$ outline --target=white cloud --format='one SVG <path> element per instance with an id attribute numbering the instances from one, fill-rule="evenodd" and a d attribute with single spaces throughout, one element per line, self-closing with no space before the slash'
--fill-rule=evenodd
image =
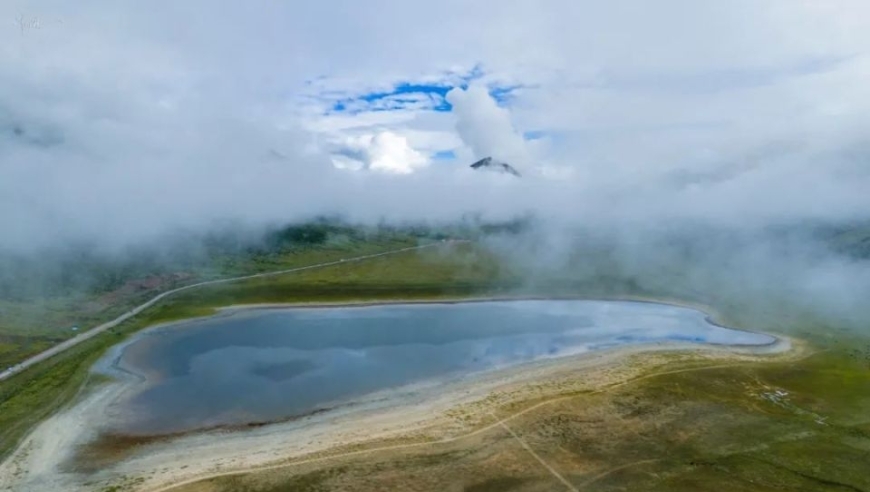
<path id="1" fill-rule="evenodd" d="M 424 155 L 410 147 L 407 139 L 394 133 L 385 131 L 374 136 L 369 152 L 370 158 L 368 168 L 372 170 L 406 174 L 429 164 L 428 159 Z"/>
<path id="2" fill-rule="evenodd" d="M 360 170 L 364 169 L 381 172 L 400 174 L 408 174 L 428 165 L 429 161 L 427 157 L 410 146 L 407 138 L 389 131 L 381 131 L 377 133 L 349 138 L 344 141 L 340 152 L 333 156 L 333 164 L 340 169 Z"/>
<path id="3" fill-rule="evenodd" d="M 349 211 L 371 217 L 396 213 L 397 202 L 408 216 L 444 216 L 477 207 L 526 209 L 583 210 L 586 217 L 693 215 L 708 220 L 772 220 L 784 217 L 855 217 L 870 211 L 867 130 L 870 126 L 870 4 L 864 1 L 738 0 L 712 3 L 683 0 L 601 2 L 558 0 L 508 2 L 494 9 L 489 3 L 445 0 L 435 10 L 420 2 L 329 0 L 311 3 L 221 4 L 200 0 L 148 3 L 96 1 L 81 5 L 58 0 L 22 1 L 0 4 L 0 129 L 0 245 L 46 243 L 69 234 L 136 237 L 179 225 L 200 224 L 230 214 L 257 221 L 286 219 L 326 211 Z M 538 166 L 540 174 L 509 184 L 463 173 L 473 158 L 491 154 L 521 166 Z M 441 99 L 423 91 L 354 103 L 362 93 L 389 93 L 400 82 L 460 86 L 472 75 L 471 89 L 451 92 L 454 113 L 433 113 Z M 490 86 L 519 86 L 506 107 L 499 107 L 485 91 Z M 41 28 L 22 33 L 13 22 L 19 13 L 42 19 Z M 428 154 L 453 150 L 457 161 L 428 166 Z M 357 114 L 332 111 L 332 103 L 346 99 Z M 527 131 L 544 131 L 548 138 L 529 143 L 520 136 Z M 363 173 L 336 172 L 334 164 L 385 172 Z M 287 159 L 263 159 L 273 149 Z"/>
<path id="4" fill-rule="evenodd" d="M 471 149 L 475 157 L 479 159 L 489 156 L 513 162 L 528 163 L 528 153 L 523 139 L 514 128 L 508 110 L 499 107 L 484 87 L 474 85 L 465 90 L 455 89 L 448 93 L 447 98 L 452 105 L 457 119 L 456 127 L 460 137 Z"/>

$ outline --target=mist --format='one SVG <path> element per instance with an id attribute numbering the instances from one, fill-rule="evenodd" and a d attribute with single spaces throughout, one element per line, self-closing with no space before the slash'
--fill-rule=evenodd
<path id="1" fill-rule="evenodd" d="M 797 223 L 749 228 L 683 222 L 624 228 L 581 227 L 549 230 L 539 221 L 519 235 L 492 235 L 483 240 L 489 248 L 518 270 L 522 283 L 519 289 L 524 292 L 538 291 L 572 295 L 578 293 L 595 298 L 620 297 L 662 298 L 716 306 L 727 312 L 732 322 L 759 323 L 763 318 L 767 328 L 790 329 L 797 323 L 803 328 L 814 325 L 866 330 L 870 324 L 870 310 L 866 302 L 870 289 L 870 256 L 866 247 L 866 222 L 862 228 L 863 246 L 848 243 L 833 229 L 808 223 Z"/>
<path id="2" fill-rule="evenodd" d="M 98 256 L 140 255 L 178 240 L 172 259 L 182 250 L 196 257 L 206 237 L 229 227 L 240 244 L 256 244 L 270 228 L 331 215 L 364 227 L 380 224 L 446 226 L 474 216 L 484 223 L 530 218 L 524 231 L 481 240 L 517 268 L 531 287 L 565 277 L 577 282 L 616 277 L 640 290 L 727 300 L 790 299 L 824 315 L 868 317 L 861 303 L 870 293 L 867 246 L 870 211 L 870 90 L 870 15 L 864 2 L 828 2 L 825 6 L 778 1 L 699 6 L 692 2 L 620 2 L 624 8 L 585 2 L 515 2 L 493 11 L 480 4 L 447 1 L 438 9 L 386 0 L 366 5 L 334 0 L 311 5 L 215 6 L 211 2 L 158 3 L 92 2 L 74 8 L 61 1 L 13 2 L 0 7 L 5 23 L 0 35 L 0 253 L 11 258 L 34 258 L 78 245 Z M 472 161 L 489 156 L 508 161 L 523 173 L 523 178 L 469 170 Z"/>

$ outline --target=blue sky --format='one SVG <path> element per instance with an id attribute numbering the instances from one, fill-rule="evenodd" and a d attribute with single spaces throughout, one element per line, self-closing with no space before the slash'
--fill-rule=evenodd
<path id="1" fill-rule="evenodd" d="M 349 98 L 344 98 L 333 103 L 330 112 L 340 113 L 344 112 L 354 114 L 367 111 L 380 111 L 399 110 L 411 108 L 416 109 L 422 102 L 428 110 L 448 112 L 453 108 L 445 99 L 445 95 L 454 87 L 445 85 L 402 82 L 397 84 L 390 91 L 362 93 Z"/>
<path id="2" fill-rule="evenodd" d="M 424 155 L 433 163 L 447 163 L 466 160 L 473 157 L 458 151 L 459 141 L 443 137 L 443 132 L 452 130 L 453 106 L 446 96 L 451 90 L 458 89 L 466 90 L 472 85 L 483 87 L 497 106 L 509 112 L 520 91 L 531 89 L 531 86 L 506 81 L 485 70 L 482 64 L 476 64 L 471 69 L 446 71 L 433 75 L 402 79 L 373 88 L 350 82 L 344 87 L 338 82 L 325 77 L 318 78 L 311 86 L 316 92 L 310 96 L 321 107 L 322 117 L 328 120 L 337 118 L 344 126 L 358 132 L 351 142 L 339 143 L 334 154 L 365 163 L 367 150 L 363 150 L 370 135 L 386 131 L 401 134 L 417 132 L 416 139 L 420 140 L 420 132 L 432 132 L 431 124 L 416 128 L 408 122 L 427 119 L 426 114 L 438 119 L 440 130 L 434 132 L 426 145 L 415 147 L 411 141 L 408 145 Z M 528 141 L 540 140 L 549 136 L 544 130 L 537 128 L 517 128 L 520 137 Z"/>
<path id="3" fill-rule="evenodd" d="M 486 74 L 481 63 L 463 73 L 446 73 L 440 79 L 431 77 L 418 80 L 406 80 L 398 81 L 385 90 L 371 90 L 348 94 L 343 92 L 336 95 L 321 94 L 321 98 L 331 102 L 326 114 L 356 114 L 373 111 L 418 110 L 422 109 L 440 112 L 451 112 L 452 106 L 446 99 L 447 92 L 455 88 L 466 89 L 472 82 L 481 80 Z M 517 90 L 524 87 L 519 84 L 502 84 L 491 82 L 486 84 L 493 99 L 501 106 L 508 106 Z"/>
<path id="4" fill-rule="evenodd" d="M 449 91 L 455 88 L 467 89 L 468 84 L 451 85 L 445 84 L 409 82 L 405 81 L 396 84 L 388 91 L 367 92 L 335 101 L 329 111 L 339 113 L 344 112 L 355 113 L 367 111 L 382 111 L 408 109 L 417 109 L 417 105 L 422 101 L 430 102 L 426 109 L 441 112 L 448 112 L 452 111 L 452 106 L 445 98 Z M 491 86 L 488 91 L 495 101 L 502 106 L 507 106 L 513 97 L 514 91 L 523 87 L 519 85 L 511 86 Z"/>
<path id="5" fill-rule="evenodd" d="M 445 151 L 438 151 L 432 155 L 432 159 L 436 161 L 447 161 L 456 159 L 456 153 L 450 149 Z"/>
<path id="6" fill-rule="evenodd" d="M 714 212 L 743 219 L 801 209 L 808 215 L 869 210 L 867 162 L 863 159 L 870 119 L 870 2 L 859 0 L 815 2 L 786 0 L 707 2 L 629 0 L 621 2 L 551 0 L 490 3 L 446 0 L 435 8 L 424 2 L 323 0 L 300 7 L 293 2 L 227 3 L 218 8 L 206 0 L 178 2 L 84 2 L 14 0 L 0 3 L 6 29 L 0 29 L 1 112 L 26 131 L 20 136 L 9 128 L 0 147 L 0 216 L 6 222 L 4 241 L 21 244 L 53 237 L 60 216 L 65 227 L 121 236 L 232 214 L 263 217 L 338 207 L 375 214 L 415 211 L 399 204 L 410 197 L 419 211 L 443 212 L 445 193 L 431 184 L 440 178 L 454 190 L 453 174 L 480 157 L 503 152 L 538 189 L 559 182 L 527 203 L 553 202 L 554 210 L 597 210 L 599 190 L 623 190 L 626 202 L 615 208 L 609 194 L 601 210 L 651 211 L 656 198 L 679 214 Z M 676 171 L 733 177 L 731 163 L 750 162 L 753 170 L 676 198 L 670 180 Z M 23 33 L 13 20 L 20 14 L 41 19 L 41 27 Z M 35 145 L 31 135 L 59 135 L 56 146 Z M 399 180 L 383 172 L 427 173 L 427 179 Z M 350 203 L 365 179 L 371 203 Z M 448 90 L 465 87 L 480 92 L 446 101 Z M 260 159 L 272 149 L 288 159 Z M 661 180 L 663 196 L 636 195 L 651 192 Z M 226 194 L 246 182 L 252 192 Z M 44 213 L 30 201 L 45 196 Z M 348 187 L 323 191 L 344 178 Z M 199 186 L 205 174 L 213 180 L 208 187 Z M 522 203 L 511 192 L 504 203 Z"/>

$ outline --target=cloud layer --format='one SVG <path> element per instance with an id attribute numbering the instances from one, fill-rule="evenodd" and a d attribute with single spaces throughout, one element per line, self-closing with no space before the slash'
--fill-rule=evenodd
<path id="1" fill-rule="evenodd" d="M 0 11 L 0 141 L 0 221 L 3 249 L 26 249 L 80 236 L 129 243 L 176 228 L 201 228 L 226 217 L 257 223 L 298 219 L 321 213 L 344 213 L 360 219 L 451 219 L 473 210 L 503 216 L 532 210 L 559 223 L 635 223 L 672 218 L 738 224 L 806 220 L 854 220 L 870 212 L 870 143 L 870 6 L 860 1 L 809 2 L 785 0 L 704 3 L 685 1 L 643 2 L 517 1 L 492 8 L 487 2 L 444 1 L 437 10 L 419 2 L 330 0 L 308 4 L 217 4 L 205 1 L 148 3 L 96 1 L 81 5 L 49 1 L 6 2 Z M 471 173 L 466 166 L 486 154 L 509 160 L 525 173 L 522 181 Z"/>

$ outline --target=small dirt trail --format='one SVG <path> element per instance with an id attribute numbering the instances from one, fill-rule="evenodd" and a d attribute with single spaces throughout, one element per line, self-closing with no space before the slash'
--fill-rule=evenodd
<path id="1" fill-rule="evenodd" d="M 306 266 L 249 275 L 205 281 L 177 288 L 161 293 L 144 303 L 132 309 L 112 320 L 84 332 L 72 338 L 50 348 L 10 368 L 0 372 L 0 381 L 7 379 L 18 373 L 27 369 L 32 366 L 59 354 L 132 318 L 166 298 L 178 293 L 196 288 L 244 280 L 282 275 L 297 272 L 362 261 L 380 257 L 433 247 L 445 244 L 469 242 L 465 240 L 452 240 L 445 242 L 439 242 L 423 245 L 403 248 L 316 264 Z"/>
<path id="2" fill-rule="evenodd" d="M 521 438 L 504 422 L 500 420 L 499 425 L 505 430 L 534 458 L 543 466 L 558 480 L 565 485 L 568 490 L 572 492 L 579 492 L 579 490 L 552 467 L 539 455 Z"/>
<path id="3" fill-rule="evenodd" d="M 692 372 L 745 366 L 746 362 L 736 362 L 655 372 L 618 382 L 587 393 L 563 395 L 546 400 L 511 414 L 466 434 L 438 440 L 385 446 L 311 458 L 269 465 L 210 473 L 151 489 L 148 492 L 167 492 L 188 485 L 205 480 L 287 468 L 296 466 L 396 450 L 407 450 L 452 443 L 491 431 L 496 428 L 506 429 L 513 434 L 512 430 L 506 427 L 507 422 L 545 406 L 583 396 L 605 393 L 618 388 L 640 381 L 661 376 Z M 823 351 L 810 351 L 794 360 L 804 360 Z M 572 490 L 577 489 L 568 483 Z M 497 418 L 494 413 L 490 412 L 493 417 Z"/>

